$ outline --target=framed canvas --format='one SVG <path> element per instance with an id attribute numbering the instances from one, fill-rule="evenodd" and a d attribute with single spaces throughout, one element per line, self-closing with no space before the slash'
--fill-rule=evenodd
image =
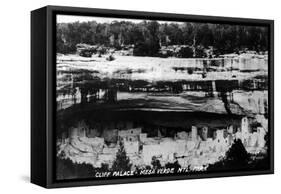
<path id="1" fill-rule="evenodd" d="M 31 182 L 48 188 L 77 186 L 202 178 L 266 174 L 272 174 L 274 161 L 273 91 L 273 38 L 274 24 L 272 20 L 251 19 L 143 12 L 50 6 L 31 11 L 31 176 Z"/>

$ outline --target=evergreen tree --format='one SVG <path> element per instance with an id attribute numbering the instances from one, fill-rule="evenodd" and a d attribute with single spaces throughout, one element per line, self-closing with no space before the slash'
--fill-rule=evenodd
<path id="1" fill-rule="evenodd" d="M 207 169 L 209 171 L 220 171 L 239 170 L 244 170 L 249 169 L 250 154 L 247 152 L 241 140 L 239 138 L 237 141 L 236 139 L 230 148 L 227 152 L 225 158 L 222 160 L 210 165 L 209 166 Z"/>
<path id="2" fill-rule="evenodd" d="M 195 50 L 193 57 L 202 57 L 198 49 L 213 46 L 217 54 L 222 54 L 234 52 L 247 49 L 259 51 L 264 51 L 268 50 L 268 28 L 265 27 L 219 24 L 188 22 L 182 24 L 174 22 L 170 23 L 160 23 L 156 21 L 150 21 L 148 20 L 138 23 L 119 21 L 115 21 L 111 23 L 97 23 L 96 21 L 86 22 L 62 23 L 57 23 L 57 53 L 72 53 L 76 52 L 76 45 L 80 43 L 95 45 L 110 46 L 120 50 L 122 44 L 129 45 L 134 44 L 134 55 L 139 56 L 157 56 L 161 44 L 166 46 L 173 45 L 187 45 L 191 47 Z"/>
<path id="3" fill-rule="evenodd" d="M 120 147 L 117 153 L 116 154 L 116 158 L 114 162 L 113 161 L 112 170 L 115 171 L 127 171 L 131 170 L 132 164 L 130 163 L 130 159 L 127 157 L 125 149 L 123 143 L 120 143 Z"/>

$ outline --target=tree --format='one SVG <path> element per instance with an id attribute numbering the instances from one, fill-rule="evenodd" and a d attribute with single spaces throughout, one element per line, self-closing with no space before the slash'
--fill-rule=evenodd
<path id="1" fill-rule="evenodd" d="M 64 159 L 57 156 L 56 161 L 56 175 L 58 179 L 62 179 L 81 178 L 86 178 L 93 177 L 94 173 L 96 169 L 90 164 L 83 163 L 81 164 L 77 163 L 73 163 L 70 159 Z"/>
<path id="2" fill-rule="evenodd" d="M 159 39 L 160 35 L 159 34 L 159 24 L 157 21 L 153 21 L 151 22 L 145 22 L 141 23 L 142 38 L 138 39 L 136 42 L 134 51 L 134 55 L 137 56 L 155 56 L 157 55 L 160 48 Z M 136 34 L 139 35 L 139 33 Z"/>
<path id="3" fill-rule="evenodd" d="M 220 161 L 215 163 L 208 166 L 207 171 L 220 171 L 239 170 L 244 170 L 249 168 L 250 155 L 246 150 L 243 144 L 240 139 L 236 139 L 238 140 L 234 140 L 234 142 L 230 148 L 227 152 L 225 157 L 224 159 Z"/>
<path id="4" fill-rule="evenodd" d="M 237 163 L 235 164 L 243 165 L 247 164 L 249 162 L 250 156 L 246 150 L 240 139 L 236 139 L 238 140 L 234 140 L 234 142 L 230 148 L 227 152 L 226 154 L 226 158 L 231 161 Z"/>
<path id="5" fill-rule="evenodd" d="M 120 147 L 117 153 L 116 154 L 116 158 L 114 162 L 113 163 L 112 167 L 112 171 L 127 171 L 131 170 L 132 164 L 130 163 L 130 159 L 127 157 L 125 149 L 123 143 L 120 142 Z"/>
<path id="6" fill-rule="evenodd" d="M 207 48 L 212 45 L 217 52 L 217 54 L 222 54 L 239 51 L 247 49 L 259 51 L 264 51 L 268 50 L 268 28 L 255 26 L 230 25 L 224 24 L 199 23 L 195 22 L 175 23 L 177 22 L 165 23 L 159 23 L 155 21 L 146 20 L 138 23 L 134 23 L 129 21 L 114 21 L 111 23 L 97 23 L 96 21 L 86 22 L 60 23 L 57 24 L 57 51 L 60 53 L 70 53 L 76 51 L 76 44 L 82 43 L 89 44 L 110 46 L 116 49 L 122 48 L 119 46 L 131 44 L 135 45 L 134 55 L 141 56 L 156 56 L 160 48 L 160 41 L 163 46 L 176 45 L 187 45 L 193 48 L 194 57 L 201 57 L 197 50 L 200 48 Z"/>
<path id="7" fill-rule="evenodd" d="M 152 162 L 151 163 L 154 169 L 158 169 L 162 167 L 160 162 L 154 155 L 152 158 Z"/>

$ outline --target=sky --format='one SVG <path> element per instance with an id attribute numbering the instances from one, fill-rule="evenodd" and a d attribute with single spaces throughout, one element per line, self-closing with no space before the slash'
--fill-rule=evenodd
<path id="1" fill-rule="evenodd" d="M 71 23 L 79 21 L 80 22 L 86 22 L 95 20 L 96 22 L 101 23 L 111 23 L 113 21 L 130 21 L 134 23 L 138 23 L 144 20 L 138 19 L 128 19 L 112 18 L 102 17 L 84 16 L 80 16 L 62 15 L 57 15 L 57 23 Z M 171 23 L 168 21 L 157 21 L 160 23 Z M 176 23 L 181 23 L 179 22 L 178 22 Z"/>

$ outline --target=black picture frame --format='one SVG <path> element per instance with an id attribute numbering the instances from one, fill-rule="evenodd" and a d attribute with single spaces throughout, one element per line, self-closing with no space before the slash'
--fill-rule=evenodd
<path id="1" fill-rule="evenodd" d="M 206 178 L 268 174 L 274 174 L 274 21 L 270 20 L 252 19 L 225 17 L 206 16 L 147 12 L 87 8 L 52 6 L 47 6 L 31 12 L 31 182 L 38 185 L 48 188 L 80 186 L 129 183 L 176 180 Z M 267 26 L 269 30 L 269 54 L 268 58 L 269 62 L 268 98 L 269 100 L 269 119 L 268 123 L 270 129 L 269 133 L 270 141 L 269 149 L 270 159 L 270 167 L 268 170 L 244 172 L 226 172 L 188 175 L 145 177 L 129 177 L 125 178 L 92 180 L 88 179 L 79 179 L 59 181 L 55 180 L 55 154 L 56 149 L 55 144 L 56 97 L 56 14 L 87 16 L 96 16 L 120 18 L 143 19 L 178 21 L 207 22 L 210 23 L 233 24 L 239 24 L 261 26 Z"/>

